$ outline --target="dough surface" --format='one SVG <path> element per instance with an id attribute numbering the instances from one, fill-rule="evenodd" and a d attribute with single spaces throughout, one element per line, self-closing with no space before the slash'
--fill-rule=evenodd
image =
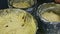
<path id="1" fill-rule="evenodd" d="M 26 8 L 30 7 L 30 4 L 27 2 L 21 2 L 17 3 L 13 3 L 13 7 L 20 8 Z"/>
<path id="2" fill-rule="evenodd" d="M 3 9 L 5 10 L 0 10 L 0 34 L 36 34 L 36 29 L 37 31 L 36 26 L 36 22 L 32 15 L 31 15 L 23 10 L 17 9 Z"/>
<path id="3" fill-rule="evenodd" d="M 49 21 L 50 22 L 60 22 L 60 15 L 53 13 L 55 12 L 50 11 L 50 12 L 47 11 L 45 12 L 42 14 L 41 14 L 43 18 Z"/>

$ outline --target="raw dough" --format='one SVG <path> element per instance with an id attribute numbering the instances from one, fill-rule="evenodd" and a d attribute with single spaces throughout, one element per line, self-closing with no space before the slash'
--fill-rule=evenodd
<path id="1" fill-rule="evenodd" d="M 5 10 L 0 10 L 0 34 L 36 34 L 37 27 L 36 26 L 36 21 L 33 17 L 33 16 L 23 10 L 17 9 L 3 9 Z"/>

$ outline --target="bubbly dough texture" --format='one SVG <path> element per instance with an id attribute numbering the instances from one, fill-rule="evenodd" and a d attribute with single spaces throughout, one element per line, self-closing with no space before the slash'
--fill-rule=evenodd
<path id="1" fill-rule="evenodd" d="M 43 12 L 45 13 L 41 14 L 43 18 L 51 22 L 60 22 L 60 16 L 52 12 Z"/>
<path id="2" fill-rule="evenodd" d="M 28 13 L 22 10 L 18 9 L 6 9 L 4 10 L 0 10 L 0 34 L 36 34 L 36 29 L 37 31 L 36 27 L 36 23 L 35 19 L 33 19 L 32 15 L 31 15 Z"/>

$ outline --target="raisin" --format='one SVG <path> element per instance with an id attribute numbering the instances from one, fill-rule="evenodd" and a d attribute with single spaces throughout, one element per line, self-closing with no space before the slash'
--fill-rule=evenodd
<path id="1" fill-rule="evenodd" d="M 8 27 L 8 25 L 4 26 L 7 27 Z"/>

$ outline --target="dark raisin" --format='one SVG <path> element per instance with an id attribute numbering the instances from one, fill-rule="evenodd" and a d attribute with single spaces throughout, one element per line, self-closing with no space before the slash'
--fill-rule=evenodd
<path id="1" fill-rule="evenodd" d="M 25 24 L 22 24 L 22 28 L 24 25 Z"/>
<path id="2" fill-rule="evenodd" d="M 7 27 L 8 27 L 8 25 L 4 26 Z"/>
<path id="3" fill-rule="evenodd" d="M 24 16 L 21 18 L 24 19 Z"/>

